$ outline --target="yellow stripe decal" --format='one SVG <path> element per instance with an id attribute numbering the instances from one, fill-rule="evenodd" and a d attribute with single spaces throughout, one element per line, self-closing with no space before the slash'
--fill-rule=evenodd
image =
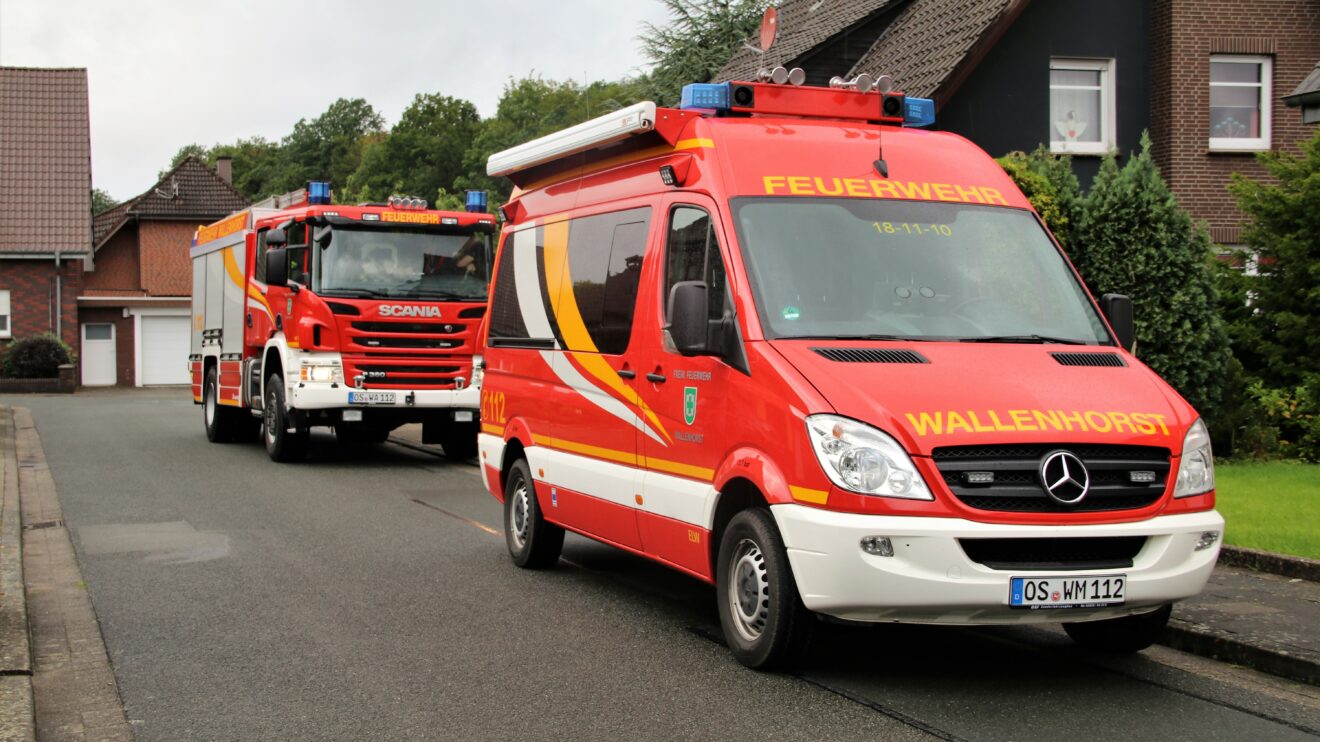
<path id="1" fill-rule="evenodd" d="M 481 426 L 482 432 L 498 436 L 503 437 L 505 429 L 504 426 L 501 426 L 491 423 L 482 422 Z"/>
<path id="2" fill-rule="evenodd" d="M 673 149 L 677 150 L 700 149 L 715 149 L 715 144 L 713 140 L 706 138 L 695 138 L 678 141 Z"/>
<path id="3" fill-rule="evenodd" d="M 827 504 L 828 496 L 828 492 L 819 490 L 790 485 L 789 489 L 792 497 L 796 500 L 821 505 Z"/>
<path id="4" fill-rule="evenodd" d="M 234 254 L 234 247 L 230 246 L 223 250 L 223 260 L 226 272 L 232 283 L 241 289 L 244 284 L 244 278 L 241 270 L 238 266 Z"/>
<path id="5" fill-rule="evenodd" d="M 713 481 L 715 473 L 713 469 L 664 460 L 650 457 L 645 457 L 643 467 L 649 470 L 674 474 L 707 482 Z"/>

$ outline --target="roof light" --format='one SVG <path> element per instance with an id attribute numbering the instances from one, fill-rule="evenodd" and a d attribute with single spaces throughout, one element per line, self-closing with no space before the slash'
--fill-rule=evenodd
<path id="1" fill-rule="evenodd" d="M 466 200 L 465 207 L 468 212 L 485 212 L 487 209 L 487 195 L 486 191 L 480 190 L 468 190 L 466 193 Z"/>
<path id="2" fill-rule="evenodd" d="M 935 111 L 933 99 L 906 97 L 905 102 L 904 125 L 911 127 L 921 127 L 933 125 L 935 121 Z"/>
<path id="3" fill-rule="evenodd" d="M 487 174 L 491 176 L 504 176 L 569 155 L 589 150 L 655 128 L 656 106 L 654 102 L 647 101 L 609 113 L 575 126 L 491 155 L 487 163 Z"/>
<path id="4" fill-rule="evenodd" d="M 681 94 L 680 109 L 686 109 L 697 108 L 701 109 L 728 110 L 730 106 L 731 83 L 693 83 L 684 86 Z"/>
<path id="5" fill-rule="evenodd" d="M 331 193 L 329 181 L 309 181 L 307 188 L 307 196 L 309 205 L 328 205 L 331 201 Z"/>

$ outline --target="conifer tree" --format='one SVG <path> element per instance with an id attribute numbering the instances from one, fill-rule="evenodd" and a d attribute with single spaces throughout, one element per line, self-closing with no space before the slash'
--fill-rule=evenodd
<path id="1" fill-rule="evenodd" d="M 1151 157 L 1149 136 L 1143 135 L 1141 149 L 1120 170 L 1113 156 L 1106 157 L 1084 203 L 1084 215 L 1069 255 L 1096 297 L 1110 292 L 1130 295 L 1136 308 L 1136 355 L 1176 389 L 1211 422 L 1221 400 L 1221 387 L 1228 364 L 1227 336 L 1216 310 L 1216 298 L 1209 263 L 1213 258 L 1209 237 L 1179 206 Z"/>

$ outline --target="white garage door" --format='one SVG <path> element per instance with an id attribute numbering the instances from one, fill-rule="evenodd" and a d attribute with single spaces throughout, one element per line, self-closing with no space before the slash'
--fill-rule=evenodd
<path id="1" fill-rule="evenodd" d="M 137 376 L 139 385 L 178 384 L 190 384 L 187 360 L 190 348 L 190 321 L 188 316 L 141 316 L 141 364 Z"/>

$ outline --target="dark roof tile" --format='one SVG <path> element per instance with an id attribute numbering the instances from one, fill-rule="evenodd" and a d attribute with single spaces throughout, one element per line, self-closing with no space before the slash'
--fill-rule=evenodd
<path id="1" fill-rule="evenodd" d="M 725 66 L 715 75 L 714 82 L 755 79 L 758 70 L 787 64 L 835 36 L 864 21 L 872 15 L 901 0 L 786 0 L 779 7 L 780 34 L 778 39 L 769 52 L 762 54 L 745 47 L 739 49 Z"/>
<path id="2" fill-rule="evenodd" d="M 41 69 L 0 67 L 0 253 L 83 253 L 89 250 L 91 172 L 87 74 L 85 69 Z"/>

